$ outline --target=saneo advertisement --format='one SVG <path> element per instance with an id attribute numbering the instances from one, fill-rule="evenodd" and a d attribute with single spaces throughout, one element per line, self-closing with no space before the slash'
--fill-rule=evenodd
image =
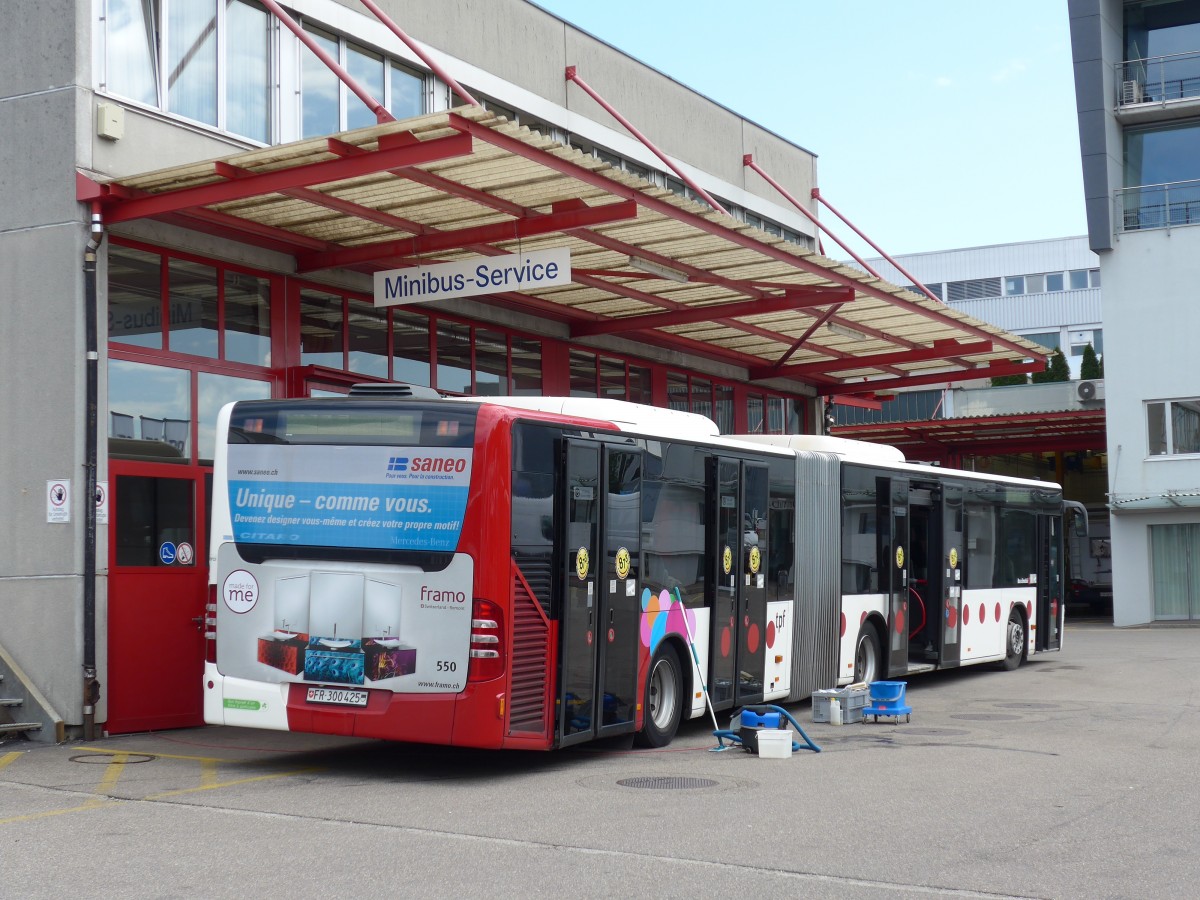
<path id="1" fill-rule="evenodd" d="M 473 560 L 457 553 L 446 568 L 427 572 L 417 565 L 321 561 L 322 548 L 454 552 L 461 532 L 471 472 L 472 450 L 456 448 L 345 446 L 230 445 L 228 449 L 228 495 L 234 540 L 219 549 L 218 668 L 226 675 L 270 682 L 307 682 L 327 686 L 310 688 L 310 699 L 364 706 L 367 693 L 354 687 L 378 687 L 416 693 L 459 691 L 465 686 L 470 632 Z M 254 545 L 313 548 L 294 558 L 246 562 L 237 546 Z"/>

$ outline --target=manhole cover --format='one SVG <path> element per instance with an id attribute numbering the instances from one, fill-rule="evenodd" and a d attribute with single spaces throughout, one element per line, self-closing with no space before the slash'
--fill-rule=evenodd
<path id="1" fill-rule="evenodd" d="M 92 753 L 76 755 L 69 757 L 69 761 L 77 763 L 90 764 L 102 764 L 106 765 L 115 762 L 129 764 L 145 763 L 156 760 L 157 756 L 150 754 L 131 753 L 127 754 Z"/>
<path id="2" fill-rule="evenodd" d="M 624 787 L 643 788 L 662 790 L 678 790 L 699 789 L 713 787 L 719 784 L 716 780 L 704 778 L 672 776 L 642 776 L 618 780 L 617 784 Z"/>
<path id="3" fill-rule="evenodd" d="M 951 718 L 960 720 L 983 721 L 1019 721 L 1022 717 L 1013 715 L 981 713 L 975 714 L 964 714 L 952 715 Z"/>
<path id="4" fill-rule="evenodd" d="M 969 731 L 962 729 L 940 728 L 924 728 L 914 727 L 910 728 L 906 727 L 902 733 L 906 735 L 933 736 L 961 736 L 969 734 Z"/>
<path id="5" fill-rule="evenodd" d="M 994 704 L 997 708 L 1018 709 L 1055 709 L 1059 708 L 1059 704 L 1052 703 L 1030 702 L 1013 702 L 1009 703 L 998 703 Z"/>

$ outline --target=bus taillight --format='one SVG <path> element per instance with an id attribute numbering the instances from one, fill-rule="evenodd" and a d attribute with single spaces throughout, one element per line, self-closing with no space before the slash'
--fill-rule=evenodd
<path id="1" fill-rule="evenodd" d="M 217 614 L 216 585 L 214 584 L 209 586 L 208 596 L 204 615 L 202 628 L 205 640 L 205 661 L 211 663 L 216 663 L 216 618 Z"/>
<path id="2" fill-rule="evenodd" d="M 470 664 L 468 681 L 473 682 L 489 680 L 501 676 L 504 671 L 503 621 L 501 608 L 494 601 L 474 599 L 469 656 Z"/>

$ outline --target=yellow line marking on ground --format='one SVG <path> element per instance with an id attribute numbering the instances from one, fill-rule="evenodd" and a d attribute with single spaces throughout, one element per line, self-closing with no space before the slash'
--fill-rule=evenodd
<path id="1" fill-rule="evenodd" d="M 200 786 L 204 788 L 212 787 L 217 785 L 219 776 L 218 771 L 218 762 L 214 760 L 205 760 L 200 763 L 201 772 Z"/>
<path id="2" fill-rule="evenodd" d="M 11 752 L 0 756 L 0 769 L 4 768 L 24 754 L 21 752 Z"/>
<path id="3" fill-rule="evenodd" d="M 75 812 L 87 811 L 109 806 L 117 805 L 120 801 L 110 798 L 109 793 L 116 785 L 123 773 L 130 754 L 123 752 L 114 753 L 111 762 L 106 766 L 104 775 L 89 799 L 82 804 L 72 807 L 35 813 L 0 819 L 0 825 L 35 820 Z M 16 754 L 8 754 L 0 760 L 0 764 L 7 765 Z"/>
<path id="4" fill-rule="evenodd" d="M 316 766 L 287 772 L 256 776 L 214 783 L 204 784 L 198 787 L 168 791 L 147 795 L 144 800 L 156 800 L 220 788 L 295 776 L 320 771 Z"/>

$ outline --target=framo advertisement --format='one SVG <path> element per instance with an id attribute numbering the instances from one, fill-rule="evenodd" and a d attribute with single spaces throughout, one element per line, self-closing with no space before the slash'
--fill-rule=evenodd
<path id="1" fill-rule="evenodd" d="M 273 682 L 303 682 L 341 687 L 376 687 L 415 693 L 458 691 L 465 685 L 471 623 L 473 563 L 469 555 L 455 554 L 446 568 L 428 572 L 418 565 L 322 561 L 320 547 L 454 552 L 460 534 L 471 470 L 470 449 L 236 445 L 229 447 L 229 502 L 235 544 L 223 544 L 218 553 L 218 668 L 226 675 Z M 311 559 L 267 559 L 259 564 L 245 561 L 236 545 L 284 545 L 312 548 Z M 366 703 L 365 691 L 339 691 L 337 696 Z"/>

